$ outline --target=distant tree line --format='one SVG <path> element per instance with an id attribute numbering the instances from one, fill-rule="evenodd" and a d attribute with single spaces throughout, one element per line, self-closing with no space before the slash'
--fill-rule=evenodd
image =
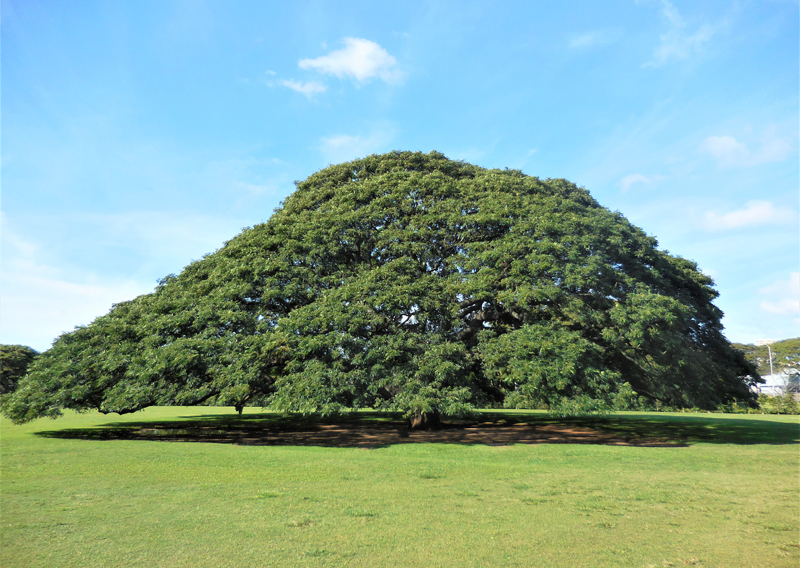
<path id="1" fill-rule="evenodd" d="M 800 338 L 793 338 L 777 341 L 769 346 L 772 352 L 772 369 L 777 374 L 784 373 L 784 374 L 800 376 Z M 766 345 L 759 345 L 734 343 L 733 346 L 743 352 L 748 360 L 756 366 L 760 375 L 768 375 L 770 371 L 769 351 Z"/>
<path id="2" fill-rule="evenodd" d="M 20 379 L 26 374 L 29 366 L 40 353 L 28 346 L 18 345 L 0 345 L 0 395 L 14 392 Z"/>

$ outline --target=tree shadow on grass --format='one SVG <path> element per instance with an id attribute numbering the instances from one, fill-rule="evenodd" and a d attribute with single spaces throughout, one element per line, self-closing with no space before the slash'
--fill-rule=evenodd
<path id="1" fill-rule="evenodd" d="M 501 446 L 516 444 L 591 444 L 648 447 L 684 447 L 698 442 L 728 444 L 800 444 L 800 425 L 756 419 L 737 419 L 708 416 L 615 415 L 572 418 L 556 418 L 539 414 L 482 412 L 469 419 L 449 420 L 440 431 L 409 431 L 398 415 L 362 412 L 353 415 L 325 419 L 290 415 L 209 415 L 137 422 L 113 422 L 91 428 L 42 431 L 35 435 L 48 438 L 95 440 L 128 440 L 219 443 L 243 445 L 343 447 L 377 448 L 397 444 L 420 443 L 469 444 Z"/>

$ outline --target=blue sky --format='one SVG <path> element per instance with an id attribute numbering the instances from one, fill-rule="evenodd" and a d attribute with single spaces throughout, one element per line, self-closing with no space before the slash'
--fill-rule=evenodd
<path id="1" fill-rule="evenodd" d="M 0 343 L 22 343 L 43 351 L 57 335 L 104 314 L 113 304 L 153 290 L 156 280 L 215 250 L 244 227 L 265 221 L 298 181 L 331 164 L 393 149 L 435 151 L 485 167 L 515 168 L 542 178 L 566 178 L 588 189 L 602 205 L 621 212 L 673 254 L 692 259 L 716 281 L 728 339 L 745 342 L 800 336 L 800 174 L 798 168 L 799 16 L 798 1 L 585 1 L 459 2 L 91 1 L 0 1 L 2 246 L 0 301 Z"/>

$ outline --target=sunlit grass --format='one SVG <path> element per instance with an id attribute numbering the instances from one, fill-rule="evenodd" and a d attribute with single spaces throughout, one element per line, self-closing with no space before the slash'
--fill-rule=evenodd
<path id="1" fill-rule="evenodd" d="M 155 408 L 125 417 L 69 414 L 58 421 L 42 420 L 21 427 L 2 421 L 1 469 L 2 566 L 165 566 L 638 566 L 797 566 L 800 561 L 800 423 L 797 417 L 630 413 L 572 423 L 629 435 L 667 436 L 682 443 L 675 447 L 639 447 L 590 444 L 482 445 L 430 443 L 377 445 L 373 448 L 255 445 L 127 439 L 97 432 L 124 432 L 125 425 L 211 423 L 216 431 L 244 423 L 255 429 L 280 423 L 278 418 L 248 408 L 242 421 L 229 409 L 205 408 Z M 483 418 L 546 422 L 551 419 L 541 413 L 495 413 Z M 359 420 L 387 420 L 364 413 Z"/>

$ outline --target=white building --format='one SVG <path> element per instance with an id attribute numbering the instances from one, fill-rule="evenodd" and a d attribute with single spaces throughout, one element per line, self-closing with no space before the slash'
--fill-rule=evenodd
<path id="1" fill-rule="evenodd" d="M 758 392 L 764 394 L 771 396 L 781 396 L 787 393 L 789 385 L 790 374 L 785 373 L 779 373 L 781 374 L 763 375 L 762 377 L 766 382 L 757 386 Z"/>

